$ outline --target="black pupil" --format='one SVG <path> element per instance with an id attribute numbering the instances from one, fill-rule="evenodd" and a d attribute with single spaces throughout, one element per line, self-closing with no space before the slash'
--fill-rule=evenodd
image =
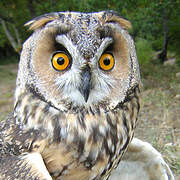
<path id="1" fill-rule="evenodd" d="M 108 58 L 106 58 L 103 60 L 104 64 L 104 65 L 108 66 L 110 63 L 110 59 Z"/>
<path id="2" fill-rule="evenodd" d="M 59 65 L 63 65 L 65 60 L 64 59 L 63 57 L 59 57 L 57 60 L 57 62 Z"/>

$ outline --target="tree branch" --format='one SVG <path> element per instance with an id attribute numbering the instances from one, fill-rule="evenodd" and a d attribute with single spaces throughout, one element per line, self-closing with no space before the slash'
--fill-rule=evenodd
<path id="1" fill-rule="evenodd" d="M 9 41 L 11 45 L 17 53 L 20 53 L 21 46 L 21 42 L 18 31 L 14 24 L 13 23 L 13 28 L 15 31 L 16 36 L 17 40 L 17 43 L 15 39 L 11 34 L 6 23 L 4 19 L 0 18 L 0 23 L 1 21 L 2 26 L 7 38 L 8 38 Z"/>
<path id="2" fill-rule="evenodd" d="M 167 58 L 167 51 L 169 39 L 168 34 L 168 19 L 166 14 L 166 10 L 167 9 L 163 8 L 163 12 L 161 13 L 163 13 L 162 18 L 163 16 L 163 24 L 164 38 L 163 48 L 161 52 L 158 56 L 162 64 Z"/>
<path id="3" fill-rule="evenodd" d="M 22 43 L 21 45 L 21 40 L 18 30 L 13 23 L 12 26 L 14 30 L 16 37 L 18 47 L 21 47 Z"/>

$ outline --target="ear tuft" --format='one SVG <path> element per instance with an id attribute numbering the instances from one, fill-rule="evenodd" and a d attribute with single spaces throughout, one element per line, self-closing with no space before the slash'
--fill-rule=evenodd
<path id="1" fill-rule="evenodd" d="M 105 11 L 103 15 L 102 16 L 102 17 L 104 21 L 104 23 L 112 22 L 117 23 L 123 28 L 127 30 L 132 28 L 132 26 L 130 22 L 124 18 L 119 15 L 116 11 Z"/>
<path id="2" fill-rule="evenodd" d="M 25 24 L 25 26 L 29 26 L 29 30 L 35 30 L 45 26 L 47 23 L 52 21 L 60 17 L 60 14 L 58 13 L 48 13 L 50 14 L 45 14 L 41 16 L 39 16 L 31 20 Z"/>

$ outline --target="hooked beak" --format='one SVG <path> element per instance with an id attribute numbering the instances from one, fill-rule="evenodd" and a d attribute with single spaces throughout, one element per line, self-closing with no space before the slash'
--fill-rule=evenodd
<path id="1" fill-rule="evenodd" d="M 89 95 L 91 86 L 90 82 L 91 78 L 90 68 L 89 67 L 85 67 L 87 68 L 83 69 L 82 75 L 82 79 L 81 83 L 82 83 L 79 88 L 80 93 L 82 94 L 86 102 L 87 102 Z"/>

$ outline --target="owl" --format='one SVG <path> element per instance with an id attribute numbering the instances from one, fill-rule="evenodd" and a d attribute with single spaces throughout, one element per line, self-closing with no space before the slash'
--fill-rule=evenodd
<path id="1" fill-rule="evenodd" d="M 56 179 L 69 180 L 108 179 L 113 169 L 117 167 L 121 159 L 133 137 L 140 105 L 139 104 L 139 89 L 140 79 L 139 70 L 134 43 L 127 30 L 131 26 L 130 22 L 119 16 L 116 12 L 110 11 L 105 11 L 101 12 L 90 13 L 70 12 L 61 12 L 46 14 L 29 21 L 26 25 L 30 27 L 34 32 L 25 42 L 22 49 L 17 77 L 13 111 L 7 119 L 1 123 L 0 130 L 0 179 Z"/>

